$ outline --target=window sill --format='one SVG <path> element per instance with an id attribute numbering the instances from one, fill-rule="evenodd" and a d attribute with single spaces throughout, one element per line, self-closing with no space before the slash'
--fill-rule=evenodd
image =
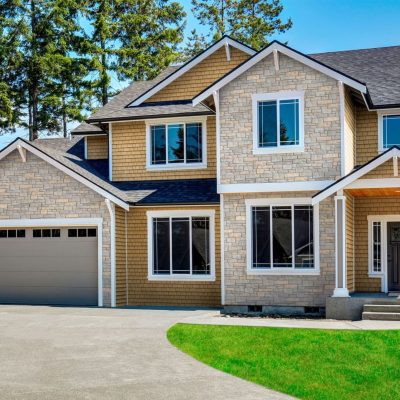
<path id="1" fill-rule="evenodd" d="M 169 275 L 163 276 L 149 275 L 148 278 L 149 281 L 180 281 L 201 282 L 210 282 L 215 281 L 215 277 L 214 275 L 204 276 L 195 276 L 181 275 L 177 276 L 175 275 L 173 276 Z"/>
<path id="2" fill-rule="evenodd" d="M 273 270 L 262 269 L 258 270 L 254 269 L 247 269 L 247 274 L 250 275 L 259 275 L 292 276 L 302 276 L 300 275 L 316 276 L 320 275 L 320 270 L 318 269 L 298 269 L 294 270 L 284 269 L 271 269 Z"/>
<path id="3" fill-rule="evenodd" d="M 384 274 L 383 272 L 378 272 L 372 273 L 374 272 L 369 272 L 368 277 L 371 278 L 381 278 L 385 275 Z"/>
<path id="4" fill-rule="evenodd" d="M 207 168 L 207 164 L 203 163 L 199 164 L 183 164 L 179 165 L 179 164 L 174 165 L 168 164 L 170 165 L 156 165 L 158 166 L 151 165 L 147 165 L 146 170 L 149 171 L 167 171 L 188 170 L 205 169 Z"/>
<path id="5" fill-rule="evenodd" d="M 273 154 L 294 153 L 304 152 L 304 146 L 280 146 L 282 147 L 266 148 L 253 148 L 253 154 L 258 155 Z"/>

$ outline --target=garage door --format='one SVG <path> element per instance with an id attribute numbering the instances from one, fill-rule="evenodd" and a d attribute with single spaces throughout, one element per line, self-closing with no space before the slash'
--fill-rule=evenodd
<path id="1" fill-rule="evenodd" d="M 78 305 L 98 305 L 97 228 L 77 227 L 47 227 L 45 228 L 0 228 L 0 303 L 23 304 Z"/>

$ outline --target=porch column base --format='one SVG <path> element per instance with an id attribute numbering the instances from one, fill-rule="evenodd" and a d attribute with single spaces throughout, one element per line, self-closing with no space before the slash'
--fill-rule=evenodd
<path id="1" fill-rule="evenodd" d="M 335 288 L 334 292 L 332 296 L 333 297 L 350 297 L 349 292 L 347 288 Z"/>

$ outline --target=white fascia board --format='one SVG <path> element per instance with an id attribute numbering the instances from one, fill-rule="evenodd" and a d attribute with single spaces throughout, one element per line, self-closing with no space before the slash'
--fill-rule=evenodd
<path id="1" fill-rule="evenodd" d="M 92 182 L 88 179 L 67 167 L 61 163 L 54 159 L 49 156 L 42 151 L 37 149 L 33 146 L 26 142 L 20 139 L 19 139 L 10 145 L 1 152 L 0 153 L 0 160 L 2 159 L 15 150 L 17 150 L 17 146 L 21 146 L 36 156 L 47 162 L 76 180 L 94 191 L 104 197 L 126 210 L 129 211 L 129 204 L 115 196 L 99 186 Z"/>
<path id="2" fill-rule="evenodd" d="M 345 188 L 347 189 L 362 189 L 385 188 L 400 188 L 400 178 L 376 178 L 374 179 L 359 179 L 350 184 Z"/>
<path id="3" fill-rule="evenodd" d="M 351 184 L 364 175 L 390 159 L 395 156 L 399 156 L 400 152 L 398 149 L 394 148 L 382 154 L 382 155 L 363 167 L 360 168 L 348 176 L 341 180 L 313 198 L 313 205 L 316 204 L 330 196 L 338 191 L 348 187 Z"/>
<path id="4" fill-rule="evenodd" d="M 249 59 L 249 60 L 217 82 L 206 90 L 194 98 L 192 102 L 194 106 L 205 100 L 208 97 L 215 91 L 220 89 L 228 83 L 246 71 L 254 65 L 275 51 L 277 51 L 285 55 L 318 71 L 359 91 L 364 94 L 367 93 L 367 89 L 365 85 L 329 68 L 306 56 L 280 44 L 275 42 Z"/>
<path id="5" fill-rule="evenodd" d="M 231 46 L 236 48 L 252 56 L 257 52 L 244 45 L 235 41 L 228 37 L 226 37 L 221 40 L 217 42 L 191 61 L 186 64 L 173 73 L 165 79 L 160 82 L 148 91 L 140 96 L 135 100 L 127 106 L 130 107 L 137 106 L 141 104 L 146 100 L 151 97 L 165 87 L 197 65 L 217 50 L 225 46 Z"/>
<path id="6" fill-rule="evenodd" d="M 231 184 L 221 184 L 217 186 L 217 192 L 221 194 L 238 193 L 252 193 L 275 192 L 309 191 L 319 191 L 325 188 L 333 183 L 335 181 L 316 181 L 294 182 L 287 182 L 265 183 L 253 183 Z"/>

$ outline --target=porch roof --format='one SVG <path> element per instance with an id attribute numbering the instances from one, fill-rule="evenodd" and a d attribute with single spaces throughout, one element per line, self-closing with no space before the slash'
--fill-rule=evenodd
<path id="1" fill-rule="evenodd" d="M 348 174 L 342 177 L 316 194 L 312 198 L 312 204 L 316 204 L 320 202 L 338 191 L 348 188 L 352 190 L 369 189 L 392 188 L 392 189 L 400 188 L 400 178 L 380 179 L 368 179 L 368 183 L 364 181 L 357 184 L 352 184 L 366 174 L 392 158 L 397 160 L 400 155 L 400 147 L 394 146 L 380 154 L 363 165 L 355 169 Z M 352 185 L 351 188 L 348 186 Z M 392 193 L 394 193 L 393 189 Z"/>

